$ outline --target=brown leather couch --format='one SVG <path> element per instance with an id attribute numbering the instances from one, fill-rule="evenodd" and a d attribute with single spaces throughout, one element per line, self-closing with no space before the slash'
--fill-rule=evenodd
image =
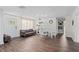
<path id="1" fill-rule="evenodd" d="M 27 29 L 29 30 L 20 30 L 20 36 L 22 37 L 26 37 L 30 36 L 35 35 L 36 31 L 32 29 Z"/>

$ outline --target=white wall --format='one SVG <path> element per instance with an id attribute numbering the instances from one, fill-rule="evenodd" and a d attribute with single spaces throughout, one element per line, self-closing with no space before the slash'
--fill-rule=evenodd
<path id="1" fill-rule="evenodd" d="M 49 32 L 49 36 L 51 35 L 51 33 L 55 35 L 57 34 L 57 22 L 56 22 L 56 18 L 55 17 L 40 17 L 41 20 L 39 20 L 39 18 L 36 20 L 36 25 L 40 22 L 43 22 L 39 27 L 40 30 L 39 30 L 39 34 L 44 35 L 44 32 Z M 51 19 L 53 20 L 53 23 L 52 24 L 49 23 L 49 21 Z M 37 26 L 36 26 L 37 27 Z M 37 29 L 37 28 L 36 29 Z"/>
<path id="2" fill-rule="evenodd" d="M 4 18 L 3 16 L 4 22 L 4 27 L 5 31 L 4 29 L 4 34 L 10 35 L 12 37 L 19 37 L 20 35 L 20 31 L 22 28 L 22 19 L 29 20 L 31 20 L 31 18 L 27 18 L 19 16 L 16 14 L 14 15 L 13 13 L 9 12 L 5 13 L 7 12 L 4 12 Z M 12 25 L 11 26 L 10 21 L 15 21 L 16 23 Z M 16 29 L 16 27 L 17 27 L 17 28 Z"/>
<path id="3" fill-rule="evenodd" d="M 64 23 L 65 29 L 65 33 L 66 37 L 72 37 L 70 38 L 74 37 L 72 35 L 73 28 L 72 30 L 72 16 L 69 16 L 65 17 L 65 25 Z"/>
<path id="4" fill-rule="evenodd" d="M 13 15 L 11 14 L 5 14 L 4 12 L 4 18 L 3 16 L 4 22 L 4 34 L 10 35 L 12 37 L 16 37 L 20 35 L 19 33 L 21 28 L 21 18 Z M 10 23 L 10 21 L 14 21 L 16 23 L 12 24 Z"/>
<path id="5" fill-rule="evenodd" d="M 44 23 L 40 26 L 40 34 L 43 34 L 43 32 L 48 31 L 50 33 L 51 32 L 55 32 L 56 35 L 58 31 L 57 30 L 57 26 L 58 28 L 57 23 L 56 17 L 40 17 L 42 22 Z M 66 37 L 71 37 L 72 38 L 74 36 L 73 33 L 72 20 L 72 16 L 69 16 L 65 17 L 64 25 L 65 27 L 65 33 Z M 49 20 L 51 19 L 55 22 L 53 24 L 49 24 Z M 37 18 L 36 20 L 36 24 L 38 24 L 39 20 Z"/>
<path id="6" fill-rule="evenodd" d="M 77 15 L 73 17 L 74 21 L 73 32 L 73 38 L 75 42 L 79 42 L 79 15 L 77 13 Z"/>
<path id="7" fill-rule="evenodd" d="M 79 42 L 79 7 L 77 7 L 74 12 L 73 11 L 72 17 L 74 21 L 73 30 L 73 39 L 75 42 Z"/>
<path id="8" fill-rule="evenodd" d="M 3 10 L 0 9 L 0 44 L 3 44 Z"/>
<path id="9" fill-rule="evenodd" d="M 76 28 L 75 26 L 76 36 L 75 34 L 76 38 L 76 41 L 79 42 L 79 13 L 78 16 L 76 18 Z"/>

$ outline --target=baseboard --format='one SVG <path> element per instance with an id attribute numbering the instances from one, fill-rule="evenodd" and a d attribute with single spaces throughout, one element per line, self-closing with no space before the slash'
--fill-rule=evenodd
<path id="1" fill-rule="evenodd" d="M 12 39 L 15 39 L 21 37 L 19 36 L 15 37 L 10 38 Z"/>
<path id="2" fill-rule="evenodd" d="M 72 40 L 76 43 L 79 43 L 79 40 Z"/>

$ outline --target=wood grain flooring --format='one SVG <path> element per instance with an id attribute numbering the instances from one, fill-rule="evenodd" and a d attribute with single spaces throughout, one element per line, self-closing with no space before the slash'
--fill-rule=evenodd
<path id="1" fill-rule="evenodd" d="M 5 44 L 0 46 L 0 52 L 78 52 L 79 50 L 79 43 L 76 43 L 74 42 L 70 39 L 65 38 L 64 34 L 63 36 L 62 34 L 61 38 L 57 39 L 58 38 L 53 39 L 47 38 L 43 38 L 37 35 L 33 36 L 25 38 L 16 38 L 11 40 L 11 42 Z"/>

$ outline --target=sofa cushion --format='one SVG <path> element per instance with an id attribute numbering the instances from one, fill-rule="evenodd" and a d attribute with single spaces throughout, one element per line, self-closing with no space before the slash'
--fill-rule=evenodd
<path id="1" fill-rule="evenodd" d="M 30 29 L 26 30 L 26 32 L 32 32 L 33 30 L 34 29 Z"/>

